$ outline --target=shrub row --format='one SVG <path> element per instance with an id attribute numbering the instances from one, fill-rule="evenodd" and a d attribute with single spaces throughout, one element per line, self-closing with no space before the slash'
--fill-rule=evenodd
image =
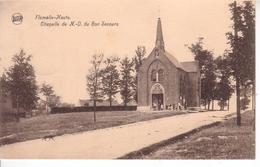
<path id="1" fill-rule="evenodd" d="M 25 118 L 26 117 L 26 113 L 24 112 L 20 112 L 18 115 L 14 112 L 0 112 L 0 123 L 10 122 L 15 121 L 17 116 L 19 116 L 21 119 L 21 117 Z"/>
<path id="2" fill-rule="evenodd" d="M 86 107 L 80 106 L 82 107 L 55 107 L 51 109 L 51 114 L 63 113 L 80 112 L 90 112 L 94 111 L 94 107 L 92 106 Z M 111 110 L 114 111 L 133 111 L 137 109 L 137 106 L 111 106 Z M 110 107 L 108 106 L 96 106 L 96 111 L 110 111 Z"/>

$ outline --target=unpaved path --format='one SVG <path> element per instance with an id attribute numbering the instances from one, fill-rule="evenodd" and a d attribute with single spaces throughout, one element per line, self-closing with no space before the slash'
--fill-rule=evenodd
<path id="1" fill-rule="evenodd" d="M 69 135 L 58 136 L 53 139 L 55 140 L 44 140 L 40 139 L 28 141 L 7 145 L 0 147 L 0 158 L 5 159 L 18 159 L 22 158 L 31 159 L 101 159 L 115 159 L 133 151 L 135 151 L 148 146 L 184 133 L 204 125 L 223 120 L 225 116 L 232 112 L 227 111 L 216 111 L 210 112 L 193 113 L 180 115 L 141 122 L 120 126 L 90 131 Z"/>

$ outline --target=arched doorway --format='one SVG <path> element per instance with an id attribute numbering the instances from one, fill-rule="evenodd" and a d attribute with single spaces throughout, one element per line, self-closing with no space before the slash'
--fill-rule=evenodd
<path id="1" fill-rule="evenodd" d="M 154 110 L 163 110 L 165 105 L 164 104 L 165 102 L 164 97 L 165 99 L 164 95 L 165 97 L 164 93 L 164 89 L 162 85 L 158 83 L 157 83 L 153 85 L 151 89 L 151 108 Z"/>

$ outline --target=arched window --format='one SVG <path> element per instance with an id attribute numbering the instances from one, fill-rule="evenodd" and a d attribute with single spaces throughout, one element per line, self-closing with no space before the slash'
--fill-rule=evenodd
<path id="1" fill-rule="evenodd" d="M 158 79 L 159 81 L 163 81 L 164 79 L 164 71 L 161 69 L 159 69 L 158 74 Z"/>
<path id="2" fill-rule="evenodd" d="M 156 70 L 152 70 L 151 75 L 151 81 L 156 81 Z"/>

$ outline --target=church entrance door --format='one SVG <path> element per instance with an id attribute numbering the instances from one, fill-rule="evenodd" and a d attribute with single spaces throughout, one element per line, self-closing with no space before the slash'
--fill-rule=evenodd
<path id="1" fill-rule="evenodd" d="M 152 105 L 154 110 L 162 110 L 163 108 L 163 103 L 164 105 L 163 98 L 163 94 L 162 93 L 160 94 L 152 94 Z"/>
<path id="2" fill-rule="evenodd" d="M 155 110 L 163 110 L 164 108 L 164 104 L 165 98 L 164 100 L 165 93 L 164 89 L 162 85 L 158 83 L 157 83 L 153 85 L 151 89 L 151 104 L 150 104 L 152 109 Z"/>

